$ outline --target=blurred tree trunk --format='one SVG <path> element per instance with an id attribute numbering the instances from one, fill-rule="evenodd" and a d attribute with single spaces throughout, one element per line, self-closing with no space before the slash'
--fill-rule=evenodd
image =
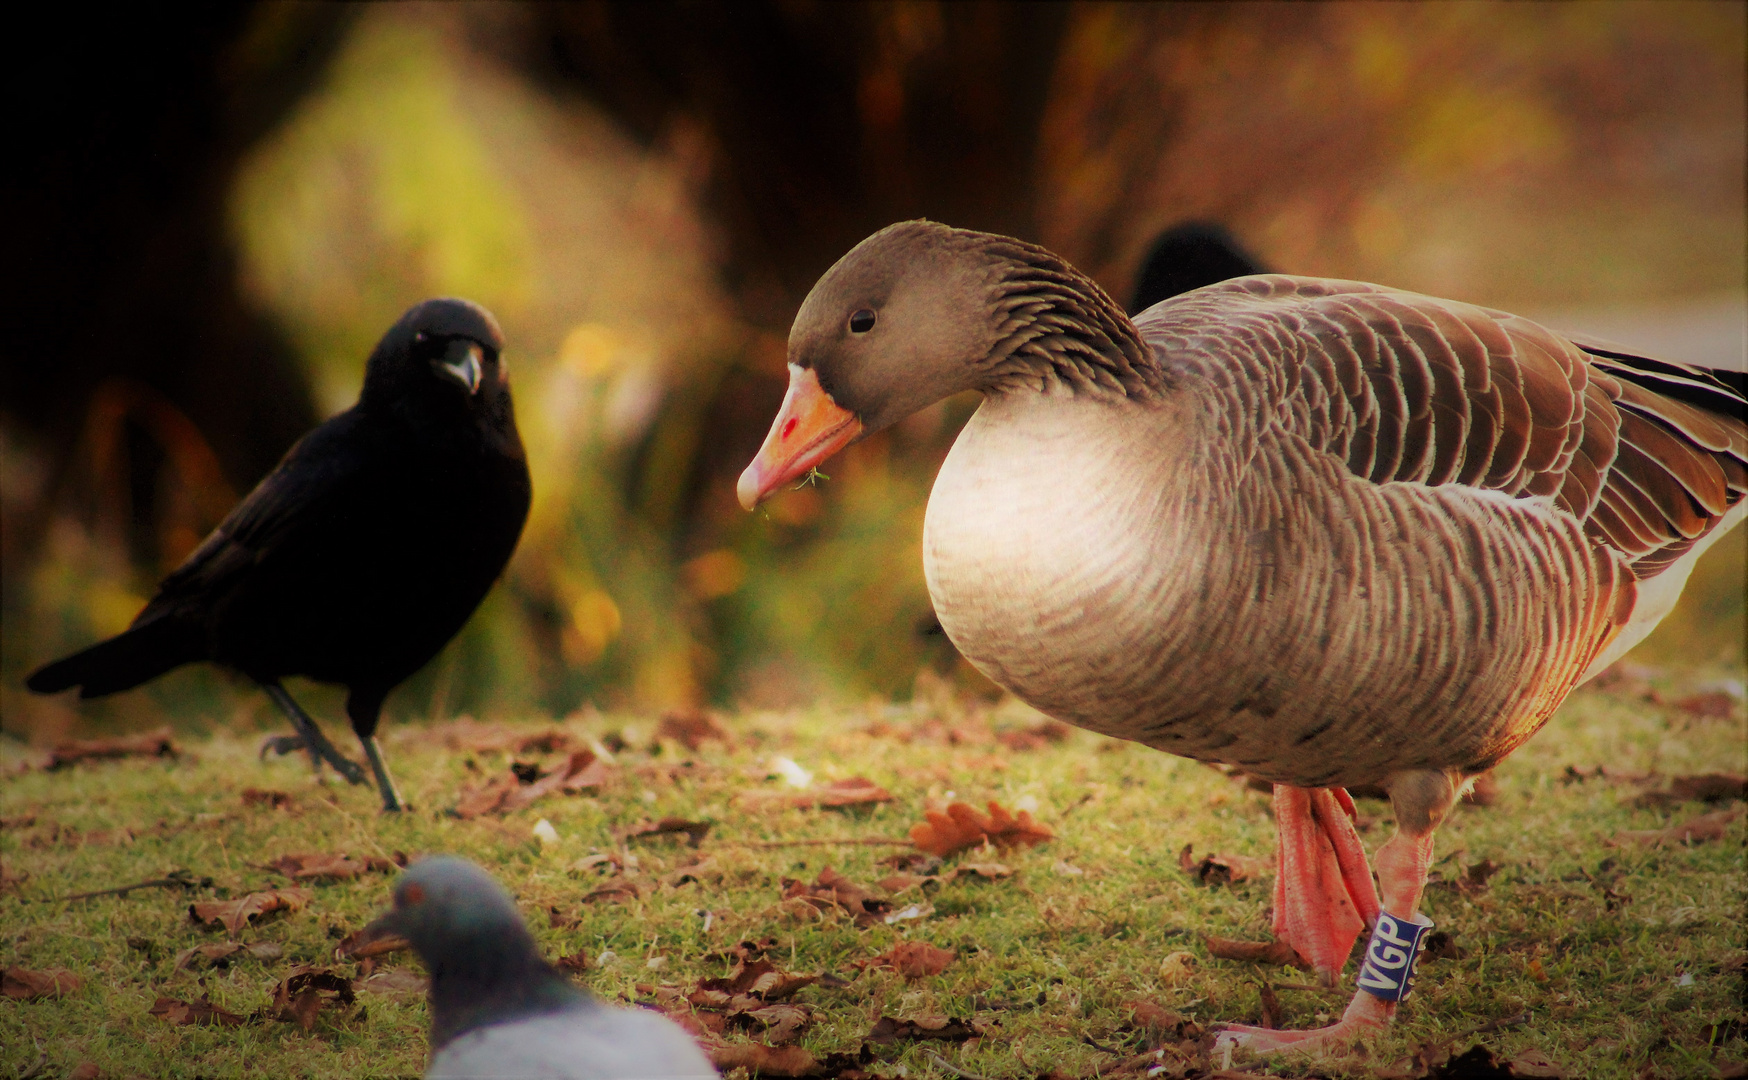
<path id="1" fill-rule="evenodd" d="M 20 161 L 6 177 L 8 328 L 0 355 L 0 422 L 46 464 L 46 480 L 6 498 L 3 559 L 9 594 L 33 554 L 54 500 L 105 490 L 122 493 L 135 560 L 151 567 L 176 553 L 160 549 L 159 471 L 216 459 L 217 469 L 179 480 L 239 492 L 251 486 L 316 419 L 307 386 L 286 339 L 242 298 L 227 220 L 228 194 L 235 171 L 247 148 L 276 125 L 322 73 L 352 16 L 343 6 L 230 4 L 53 7 L 37 12 L 29 41 L 18 41 L 10 81 Z M 126 451 L 111 458 L 121 477 L 90 476 L 78 448 L 94 439 Z M 208 509 L 214 500 L 195 492 L 194 504 Z"/>

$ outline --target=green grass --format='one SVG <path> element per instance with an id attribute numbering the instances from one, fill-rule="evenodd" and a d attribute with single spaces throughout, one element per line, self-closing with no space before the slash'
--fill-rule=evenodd
<path id="1" fill-rule="evenodd" d="M 555 796 L 503 819 L 456 820 L 441 813 L 468 783 L 505 772 L 506 754 L 450 748 L 440 727 L 392 730 L 386 748 L 416 812 L 382 817 L 370 789 L 315 785 L 301 758 L 257 764 L 250 740 L 224 735 L 188 743 L 182 760 L 92 764 L 54 773 L 20 769 L 25 752 L 9 745 L 0 849 L 7 874 L 29 876 L 0 895 L 4 965 L 73 969 L 85 985 L 62 1000 L 0 1001 L 0 1074 L 20 1073 L 46 1053 L 48 1077 L 90 1060 L 107 1076 L 365 1076 L 418 1074 L 424 1064 L 424 1002 L 361 994 L 367 1015 L 324 1012 L 312 1034 L 280 1021 L 233 1027 L 176 1027 L 147 1014 L 157 996 L 210 999 L 237 1014 L 260 1009 L 292 963 L 328 964 L 336 937 L 361 925 L 386 903 L 388 876 L 317 885 L 309 908 L 244 931 L 243 940 L 281 942 L 286 957 L 198 975 L 170 970 L 181 949 L 218 938 L 189 924 L 187 903 L 286 884 L 259 865 L 287 852 L 458 853 L 482 862 L 516 894 L 549 955 L 614 951 L 618 961 L 581 977 L 604 998 L 645 998 L 637 984 L 691 985 L 728 967 L 710 954 L 743 939 L 776 936 L 781 967 L 856 976 L 848 987 L 799 993 L 820 1015 L 802 1042 L 816 1053 L 855 1049 L 879 1015 L 996 1018 L 1000 1035 L 969 1048 L 929 1042 L 876 1048 L 886 1075 L 945 1076 L 928 1051 L 982 1076 L 1097 1075 L 1123 1060 L 1084 1041 L 1135 1053 L 1145 1047 L 1123 1005 L 1144 998 L 1201 1022 L 1258 1020 L 1260 980 L 1305 982 L 1303 974 L 1208 958 L 1200 935 L 1267 938 L 1270 881 L 1204 888 L 1177 868 L 1179 848 L 1267 856 L 1274 845 L 1266 797 L 1195 763 L 1082 732 L 1037 752 L 945 739 L 946 729 L 987 730 L 962 704 L 729 717 L 739 745 L 708 744 L 694 756 L 667 742 L 650 753 L 651 718 L 589 716 L 563 725 L 574 734 L 628 734 L 619 778 L 595 796 Z M 1745 769 L 1743 720 L 1702 720 L 1644 701 L 1584 691 L 1500 771 L 1496 805 L 1460 808 L 1439 835 L 1442 874 L 1487 858 L 1504 867 L 1479 896 L 1431 890 L 1426 908 L 1467 955 L 1428 963 L 1398 1025 L 1361 1055 L 1314 1062 L 1287 1057 L 1247 1066 L 1276 1075 L 1371 1076 L 1425 1044 L 1487 1045 L 1504 1058 L 1537 1047 L 1574 1076 L 1714 1076 L 1714 1062 L 1743 1059 L 1744 825 L 1735 821 L 1722 842 L 1652 850 L 1608 844 L 1617 831 L 1658 827 L 1705 811 L 1699 804 L 1635 809 L 1632 784 L 1562 781 L 1567 765 L 1669 775 Z M 1058 838 L 1038 848 L 996 856 L 1018 872 L 1002 881 L 953 880 L 928 896 L 935 914 L 899 928 L 804 920 L 780 905 L 781 878 L 813 879 L 826 864 L 867 885 L 891 872 L 876 863 L 897 846 L 753 846 L 779 840 L 904 836 L 928 800 L 1029 799 Z M 892 790 L 895 802 L 865 811 L 745 811 L 734 794 L 771 785 L 762 766 L 779 753 L 829 779 L 862 774 Z M 851 966 L 908 936 L 957 951 L 945 973 L 913 982 Z M 572 866 L 594 850 L 632 853 L 646 896 L 626 904 L 579 905 L 600 876 Z M 614 842 L 615 829 L 669 814 L 715 823 L 698 852 L 669 841 Z M 178 867 L 215 882 L 197 895 L 158 890 L 69 902 L 48 898 L 153 878 Z M 1347 995 L 1280 989 L 1286 1027 L 1309 1026 L 1342 1007 Z M 700 853 L 715 857 L 705 882 L 667 887 L 661 876 Z M 1200 959 L 1187 983 L 1163 985 L 1160 960 L 1181 949 Z M 1361 800 L 1370 849 L 1389 834 L 1389 806 Z M 286 810 L 243 805 L 244 787 L 281 789 L 295 798 Z M 979 1012 L 973 996 L 1028 1001 L 1044 994 L 1041 1007 Z M 1475 1027 L 1527 1010 L 1529 1025 L 1471 1036 Z M 1037 720 L 1012 703 L 994 710 L 996 729 Z M 873 722 L 924 731 L 911 741 L 866 732 Z M 529 837 L 543 816 L 562 838 L 544 850 Z M 551 905 L 581 921 L 562 931 L 547 925 Z M 1627 899 L 1609 911 L 1597 875 Z"/>

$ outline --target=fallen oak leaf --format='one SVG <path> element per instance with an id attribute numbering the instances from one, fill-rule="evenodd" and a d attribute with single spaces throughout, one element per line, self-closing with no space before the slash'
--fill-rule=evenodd
<path id="1" fill-rule="evenodd" d="M 179 758 L 181 752 L 171 737 L 171 729 L 166 726 L 141 735 L 109 739 L 68 741 L 54 747 L 44 767 L 46 771 L 56 771 L 84 761 L 97 760 L 112 760 L 134 756 L 163 757 Z"/>
<path id="2" fill-rule="evenodd" d="M 1614 844 L 1633 843 L 1650 846 L 1666 844 L 1682 844 L 1712 841 L 1722 839 L 1729 825 L 1748 812 L 1743 806 L 1698 816 L 1682 823 L 1658 830 L 1632 830 L 1619 832 L 1610 842 Z"/>
<path id="3" fill-rule="evenodd" d="M 213 1005 L 204 995 L 195 1001 L 187 1002 L 167 997 L 159 997 L 148 1011 L 148 1015 L 156 1016 L 172 1024 L 180 1026 L 201 1025 L 240 1026 L 246 1022 L 245 1018 Z"/>
<path id="4" fill-rule="evenodd" d="M 562 767 L 541 779 L 522 785 L 508 792 L 500 808 L 504 813 L 523 809 L 550 794 L 557 792 L 575 793 L 601 787 L 611 779 L 615 770 L 591 750 L 585 749 L 572 752 Z"/>
<path id="5" fill-rule="evenodd" d="M 7 967 L 0 979 L 0 995 L 17 1000 L 35 1000 L 48 997 L 57 998 L 76 991 L 82 984 L 82 979 L 66 969 L 60 968 L 40 971 L 17 967 Z"/>
<path id="6" fill-rule="evenodd" d="M 1211 886 L 1230 885 L 1268 876 L 1274 872 L 1273 860 L 1247 856 L 1212 854 L 1205 855 L 1199 861 L 1192 858 L 1193 844 L 1186 844 L 1180 851 L 1178 862 L 1181 869 L 1204 885 Z"/>
<path id="7" fill-rule="evenodd" d="M 1306 970 L 1313 969 L 1286 941 L 1252 942 L 1205 935 L 1204 942 L 1209 954 L 1217 958 L 1276 966 L 1291 966 Z"/>
<path id="8" fill-rule="evenodd" d="M 1022 810 L 1016 815 L 1011 814 L 992 799 L 987 804 L 987 817 L 962 801 L 951 803 L 944 811 L 925 810 L 925 822 L 912 827 L 909 838 L 918 850 L 942 857 L 987 844 L 1002 848 L 1032 846 L 1054 838 L 1054 833 L 1046 826 L 1035 821 L 1027 811 Z"/>
<path id="9" fill-rule="evenodd" d="M 625 878 L 614 878 L 581 897 L 579 902 L 583 904 L 602 903 L 621 903 L 641 899 L 644 889 L 635 881 Z"/>
<path id="10" fill-rule="evenodd" d="M 189 904 L 189 917 L 193 922 L 210 927 L 222 926 L 227 932 L 234 936 L 253 920 L 281 911 L 294 912 L 306 906 L 314 895 L 309 890 L 298 888 L 287 888 L 250 893 L 236 900 L 200 902 Z"/>
<path id="11" fill-rule="evenodd" d="M 1018 752 L 1035 751 L 1063 741 L 1071 734 L 1071 727 L 1058 721 L 1048 719 L 1032 727 L 1003 730 L 995 734 L 995 739 L 1011 750 Z"/>

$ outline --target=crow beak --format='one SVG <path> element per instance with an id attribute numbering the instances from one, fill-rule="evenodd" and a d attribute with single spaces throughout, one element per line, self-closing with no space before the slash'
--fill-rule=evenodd
<path id="1" fill-rule="evenodd" d="M 737 495 L 740 503 L 747 511 L 753 509 L 779 487 L 819 465 L 862 433 L 863 425 L 854 414 L 836 404 L 823 389 L 814 370 L 790 364 L 790 384 L 778 414 L 760 450 L 738 480 Z"/>
<path id="2" fill-rule="evenodd" d="M 411 942 L 399 932 L 396 911 L 390 911 L 360 930 L 349 935 L 336 946 L 336 955 L 342 958 L 361 959 L 404 950 L 411 948 Z"/>
<path id="3" fill-rule="evenodd" d="M 437 368 L 444 376 L 453 379 L 465 388 L 469 395 L 476 393 L 482 379 L 481 348 L 476 342 L 458 339 L 449 346 L 443 358 L 435 363 Z"/>

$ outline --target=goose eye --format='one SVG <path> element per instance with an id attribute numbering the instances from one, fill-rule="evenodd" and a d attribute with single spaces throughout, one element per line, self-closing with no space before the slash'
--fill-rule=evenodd
<path id="1" fill-rule="evenodd" d="M 874 326 L 876 317 L 874 312 L 868 309 L 860 309 L 852 314 L 849 321 L 849 328 L 852 333 L 861 334 L 870 331 Z"/>

